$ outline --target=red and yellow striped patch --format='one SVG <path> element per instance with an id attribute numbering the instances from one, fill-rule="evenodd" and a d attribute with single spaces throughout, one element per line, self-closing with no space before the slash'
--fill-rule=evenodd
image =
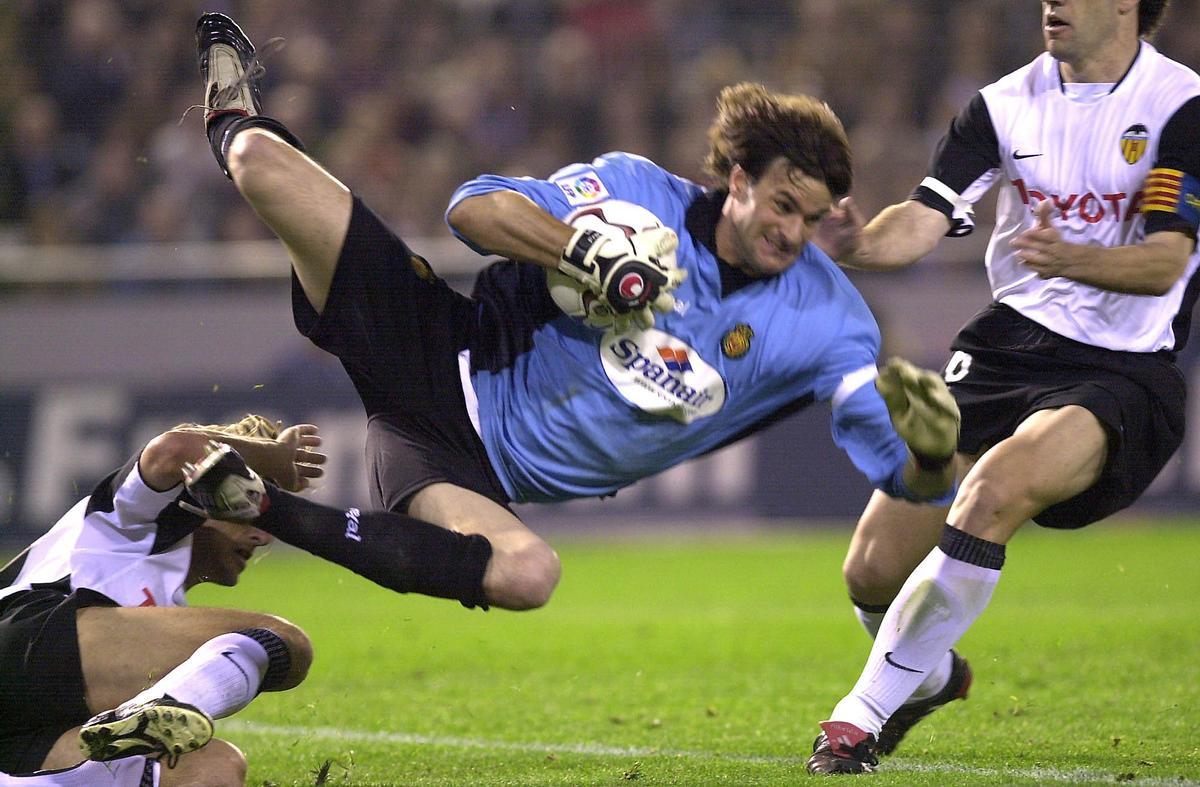
<path id="1" fill-rule="evenodd" d="M 1141 208 L 1142 212 L 1159 211 L 1176 212 L 1181 203 L 1184 174 L 1181 170 L 1162 168 L 1154 168 L 1148 175 L 1145 186 L 1145 190 Z"/>

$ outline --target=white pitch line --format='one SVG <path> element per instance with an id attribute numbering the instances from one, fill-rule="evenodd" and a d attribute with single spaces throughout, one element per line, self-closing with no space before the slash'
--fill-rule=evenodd
<path id="1" fill-rule="evenodd" d="M 275 738 L 292 737 L 327 739 L 363 743 L 376 743 L 486 750 L 498 750 L 553 754 L 574 754 L 595 756 L 687 758 L 801 765 L 807 757 L 758 755 L 644 747 L 619 747 L 593 743 L 555 744 L 491 740 L 392 732 L 348 730 L 329 727 L 288 726 L 231 720 L 221 722 L 221 730 Z M 1020 769 L 981 768 L 946 764 L 917 764 L 889 758 L 879 772 L 941 773 L 986 776 L 1009 776 L 1043 782 L 1077 783 L 1081 782 L 1122 784 L 1143 787 L 1200 787 L 1200 782 L 1174 777 L 1138 777 L 1122 780 L 1112 772 L 1083 769 L 1065 770 L 1043 767 Z"/>

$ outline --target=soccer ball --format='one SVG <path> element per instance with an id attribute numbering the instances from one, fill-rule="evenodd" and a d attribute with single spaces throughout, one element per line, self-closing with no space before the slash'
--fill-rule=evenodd
<path id="1" fill-rule="evenodd" d="M 663 226 L 661 221 L 649 209 L 623 200 L 610 199 L 580 208 L 565 218 L 565 222 L 574 227 L 591 229 L 605 235 L 627 237 L 645 230 Z M 614 317 L 610 309 L 605 306 L 593 306 L 596 296 L 583 284 L 557 270 L 547 270 L 547 285 L 550 296 L 561 311 L 571 317 L 584 320 L 597 327 L 607 327 L 612 324 Z"/>

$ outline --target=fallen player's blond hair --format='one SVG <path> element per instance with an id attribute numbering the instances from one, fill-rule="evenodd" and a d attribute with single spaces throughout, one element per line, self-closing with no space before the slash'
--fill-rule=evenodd
<path id="1" fill-rule="evenodd" d="M 237 437 L 261 438 L 271 440 L 276 440 L 283 426 L 283 421 L 272 421 L 260 415 L 251 413 L 239 420 L 230 424 L 204 425 L 193 423 L 183 423 L 173 427 L 172 431 L 181 430 L 190 430 L 219 433 Z"/>

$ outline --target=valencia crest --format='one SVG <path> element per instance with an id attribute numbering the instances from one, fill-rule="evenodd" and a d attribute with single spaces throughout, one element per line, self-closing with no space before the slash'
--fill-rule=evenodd
<path id="1" fill-rule="evenodd" d="M 1135 124 L 1127 129 L 1122 135 L 1120 144 L 1122 155 L 1128 164 L 1135 164 L 1141 159 L 1147 150 L 1149 139 L 1149 132 L 1146 126 L 1141 124 Z"/>

